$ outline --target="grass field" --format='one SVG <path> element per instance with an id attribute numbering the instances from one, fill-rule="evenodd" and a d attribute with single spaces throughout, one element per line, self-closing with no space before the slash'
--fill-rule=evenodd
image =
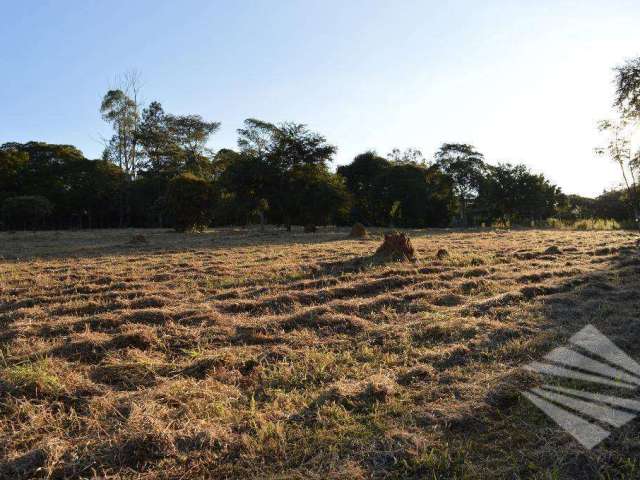
<path id="1" fill-rule="evenodd" d="M 363 240 L 349 240 L 345 230 L 325 230 L 315 233 L 221 229 L 193 236 L 156 230 L 0 234 L 0 478 L 67 477 L 152 478 L 466 478 L 517 479 L 640 478 L 640 420 L 630 422 L 593 450 L 588 452 L 521 396 L 519 392 L 543 381 L 519 367 L 539 358 L 590 322 L 632 356 L 640 360 L 640 253 L 637 233 L 621 231 L 409 231 L 420 260 L 416 263 L 376 263 L 369 258 L 381 241 L 378 232 Z M 133 233 L 144 233 L 148 244 L 129 244 Z M 441 247 L 449 252 L 448 258 L 435 258 Z"/>

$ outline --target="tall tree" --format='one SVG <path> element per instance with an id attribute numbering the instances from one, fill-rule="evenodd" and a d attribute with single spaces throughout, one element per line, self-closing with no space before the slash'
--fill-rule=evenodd
<path id="1" fill-rule="evenodd" d="M 353 195 L 353 207 L 352 212 L 353 220 L 368 225 L 385 225 L 387 221 L 383 200 L 378 191 L 380 177 L 391 165 L 390 161 L 377 155 L 375 151 L 368 151 L 356 156 L 350 164 L 338 167 L 337 173 L 345 178 L 345 182 L 348 189 Z"/>
<path id="2" fill-rule="evenodd" d="M 163 174 L 171 177 L 180 173 L 190 172 L 200 176 L 210 178 L 213 174 L 211 160 L 213 153 L 206 147 L 210 137 L 220 128 L 220 123 L 205 121 L 200 115 L 175 115 L 166 113 L 159 102 L 155 101 L 142 111 L 142 120 L 139 125 L 137 137 L 146 161 L 146 167 L 152 174 Z"/>
<path id="3" fill-rule="evenodd" d="M 523 165 L 499 164 L 501 165 L 488 167 L 487 175 L 481 181 L 477 202 L 478 208 L 485 220 L 492 221 L 499 219 L 507 223 L 546 219 L 556 214 L 558 205 L 562 201 L 564 196 L 559 188 L 551 183 L 542 175 L 532 173 Z"/>
<path id="4" fill-rule="evenodd" d="M 466 144 L 444 143 L 435 155 L 436 163 L 444 172 L 452 178 L 455 193 L 458 199 L 459 212 L 460 220 L 464 225 L 468 224 L 468 216 L 467 207 L 473 200 L 477 196 L 480 184 L 486 171 L 486 165 L 484 161 L 484 156 L 471 145 Z"/>
<path id="5" fill-rule="evenodd" d="M 608 155 L 619 167 L 627 193 L 628 198 L 636 225 L 640 228 L 640 195 L 638 181 L 640 174 L 640 151 L 633 152 L 631 144 L 629 126 L 629 121 L 624 118 L 618 121 L 603 120 L 599 124 L 599 128 L 602 132 L 606 132 L 609 136 L 606 146 L 596 148 L 596 154 L 601 155 Z"/>
<path id="6" fill-rule="evenodd" d="M 208 177 L 212 175 L 210 158 L 214 155 L 206 146 L 210 138 L 220 127 L 220 123 L 206 121 L 199 115 L 177 115 L 167 114 L 165 119 L 170 138 L 171 144 L 176 147 L 174 153 L 181 160 L 179 168 L 182 171 L 191 172 L 199 176 Z"/>
<path id="7" fill-rule="evenodd" d="M 414 148 L 408 148 L 402 151 L 398 148 L 394 148 L 386 157 L 393 163 L 401 165 L 411 164 L 416 165 L 421 165 L 425 166 L 427 162 L 423 155 L 421 150 Z"/>
<path id="8" fill-rule="evenodd" d="M 117 164 L 125 173 L 131 179 L 135 178 L 140 167 L 138 160 L 138 131 L 140 119 L 140 81 L 137 72 L 129 72 L 121 78 L 119 87 L 108 91 L 103 98 L 100 109 L 103 119 L 112 125 L 114 132 L 108 142 L 103 157 Z"/>
<path id="9" fill-rule="evenodd" d="M 596 153 L 602 154 L 607 152 L 612 160 L 619 165 L 636 225 L 640 230 L 640 194 L 638 182 L 640 175 L 640 150 L 631 148 L 629 129 L 633 127 L 637 128 L 640 123 L 640 57 L 629 60 L 615 69 L 615 82 L 616 86 L 614 106 L 619 110 L 621 117 L 620 121 L 603 121 L 599 123 L 600 130 L 608 132 L 610 137 L 606 147 L 596 149 Z"/>
<path id="10" fill-rule="evenodd" d="M 615 80 L 616 87 L 614 104 L 626 119 L 640 120 L 640 57 L 626 61 L 628 62 L 615 68 L 616 75 Z"/>
<path id="11" fill-rule="evenodd" d="M 262 173 L 262 184 L 256 194 L 258 199 L 266 199 L 270 207 L 271 215 L 286 225 L 290 230 L 298 200 L 293 190 L 296 186 L 290 181 L 292 171 L 305 166 L 318 166 L 320 171 L 326 170 L 337 149 L 326 141 L 325 137 L 308 129 L 306 125 L 288 122 L 277 125 L 255 119 L 246 119 L 243 128 L 238 130 L 239 137 L 238 144 L 242 157 L 249 158 L 257 165 Z"/>
<path id="12" fill-rule="evenodd" d="M 173 150 L 172 144 L 166 123 L 166 115 L 160 103 L 156 101 L 152 101 L 142 112 L 142 116 L 137 133 L 138 140 L 145 160 L 144 165 L 145 169 L 154 172 L 159 172 L 166 169 L 167 164 L 171 161 Z"/>

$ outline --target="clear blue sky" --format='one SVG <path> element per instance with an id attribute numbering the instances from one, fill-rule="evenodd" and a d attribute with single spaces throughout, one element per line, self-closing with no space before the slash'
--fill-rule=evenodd
<path id="1" fill-rule="evenodd" d="M 591 153 L 600 142 L 594 122 L 611 114 L 612 68 L 626 58 L 640 54 L 640 1 L 461 1 L 359 0 L 195 1 L 1 0 L 2 24 L 0 31 L 0 142 L 37 140 L 75 144 L 91 159 L 101 155 L 101 137 L 109 133 L 98 112 L 100 98 L 118 75 L 135 68 L 142 73 L 144 99 L 160 101 L 172 113 L 198 113 L 207 119 L 223 122 L 221 130 L 212 140 L 211 148 L 235 147 L 235 131 L 248 116 L 275 122 L 289 120 L 306 123 L 339 147 L 336 164 L 348 163 L 356 153 L 372 148 L 385 155 L 394 147 L 417 147 L 430 156 L 442 142 L 472 142 L 491 161 L 523 162 L 548 176 L 569 192 L 595 195 L 619 180 L 614 166 Z"/>

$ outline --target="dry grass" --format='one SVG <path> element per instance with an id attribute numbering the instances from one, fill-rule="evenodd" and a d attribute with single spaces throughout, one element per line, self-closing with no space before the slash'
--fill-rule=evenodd
<path id="1" fill-rule="evenodd" d="M 149 231 L 120 231 L 0 234 L 0 478 L 110 477 L 115 478 L 506 478 L 639 478 L 640 430 L 637 420 L 620 429 L 593 451 L 586 452 L 518 394 L 541 380 L 518 367 L 538 358 L 589 322 L 596 326 L 632 355 L 639 358 L 640 258 L 637 235 L 631 232 L 527 231 L 409 231 L 419 260 L 415 263 L 379 263 L 370 258 L 382 239 L 378 230 L 361 240 L 348 239 L 348 230 L 321 230 L 315 234 L 225 229 L 194 235 Z M 129 242 L 142 232 L 147 242 Z"/>

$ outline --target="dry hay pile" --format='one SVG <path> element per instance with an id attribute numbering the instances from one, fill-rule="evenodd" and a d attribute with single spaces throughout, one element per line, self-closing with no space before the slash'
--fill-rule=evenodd
<path id="1" fill-rule="evenodd" d="M 437 259 L 442 260 L 449 257 L 450 255 L 448 251 L 446 249 L 442 248 L 438 250 L 436 254 Z"/>
<path id="2" fill-rule="evenodd" d="M 385 234 L 383 242 L 375 252 L 374 257 L 381 260 L 390 261 L 417 261 L 415 250 L 410 239 L 406 234 L 397 232 L 390 232 Z"/>
<path id="3" fill-rule="evenodd" d="M 132 236 L 128 243 L 131 245 L 143 245 L 148 244 L 148 242 L 145 236 L 141 234 L 137 234 Z"/>
<path id="4" fill-rule="evenodd" d="M 354 224 L 349 235 L 350 238 L 366 238 L 368 234 L 366 229 L 364 225 L 361 223 L 357 223 L 355 224 Z"/>

